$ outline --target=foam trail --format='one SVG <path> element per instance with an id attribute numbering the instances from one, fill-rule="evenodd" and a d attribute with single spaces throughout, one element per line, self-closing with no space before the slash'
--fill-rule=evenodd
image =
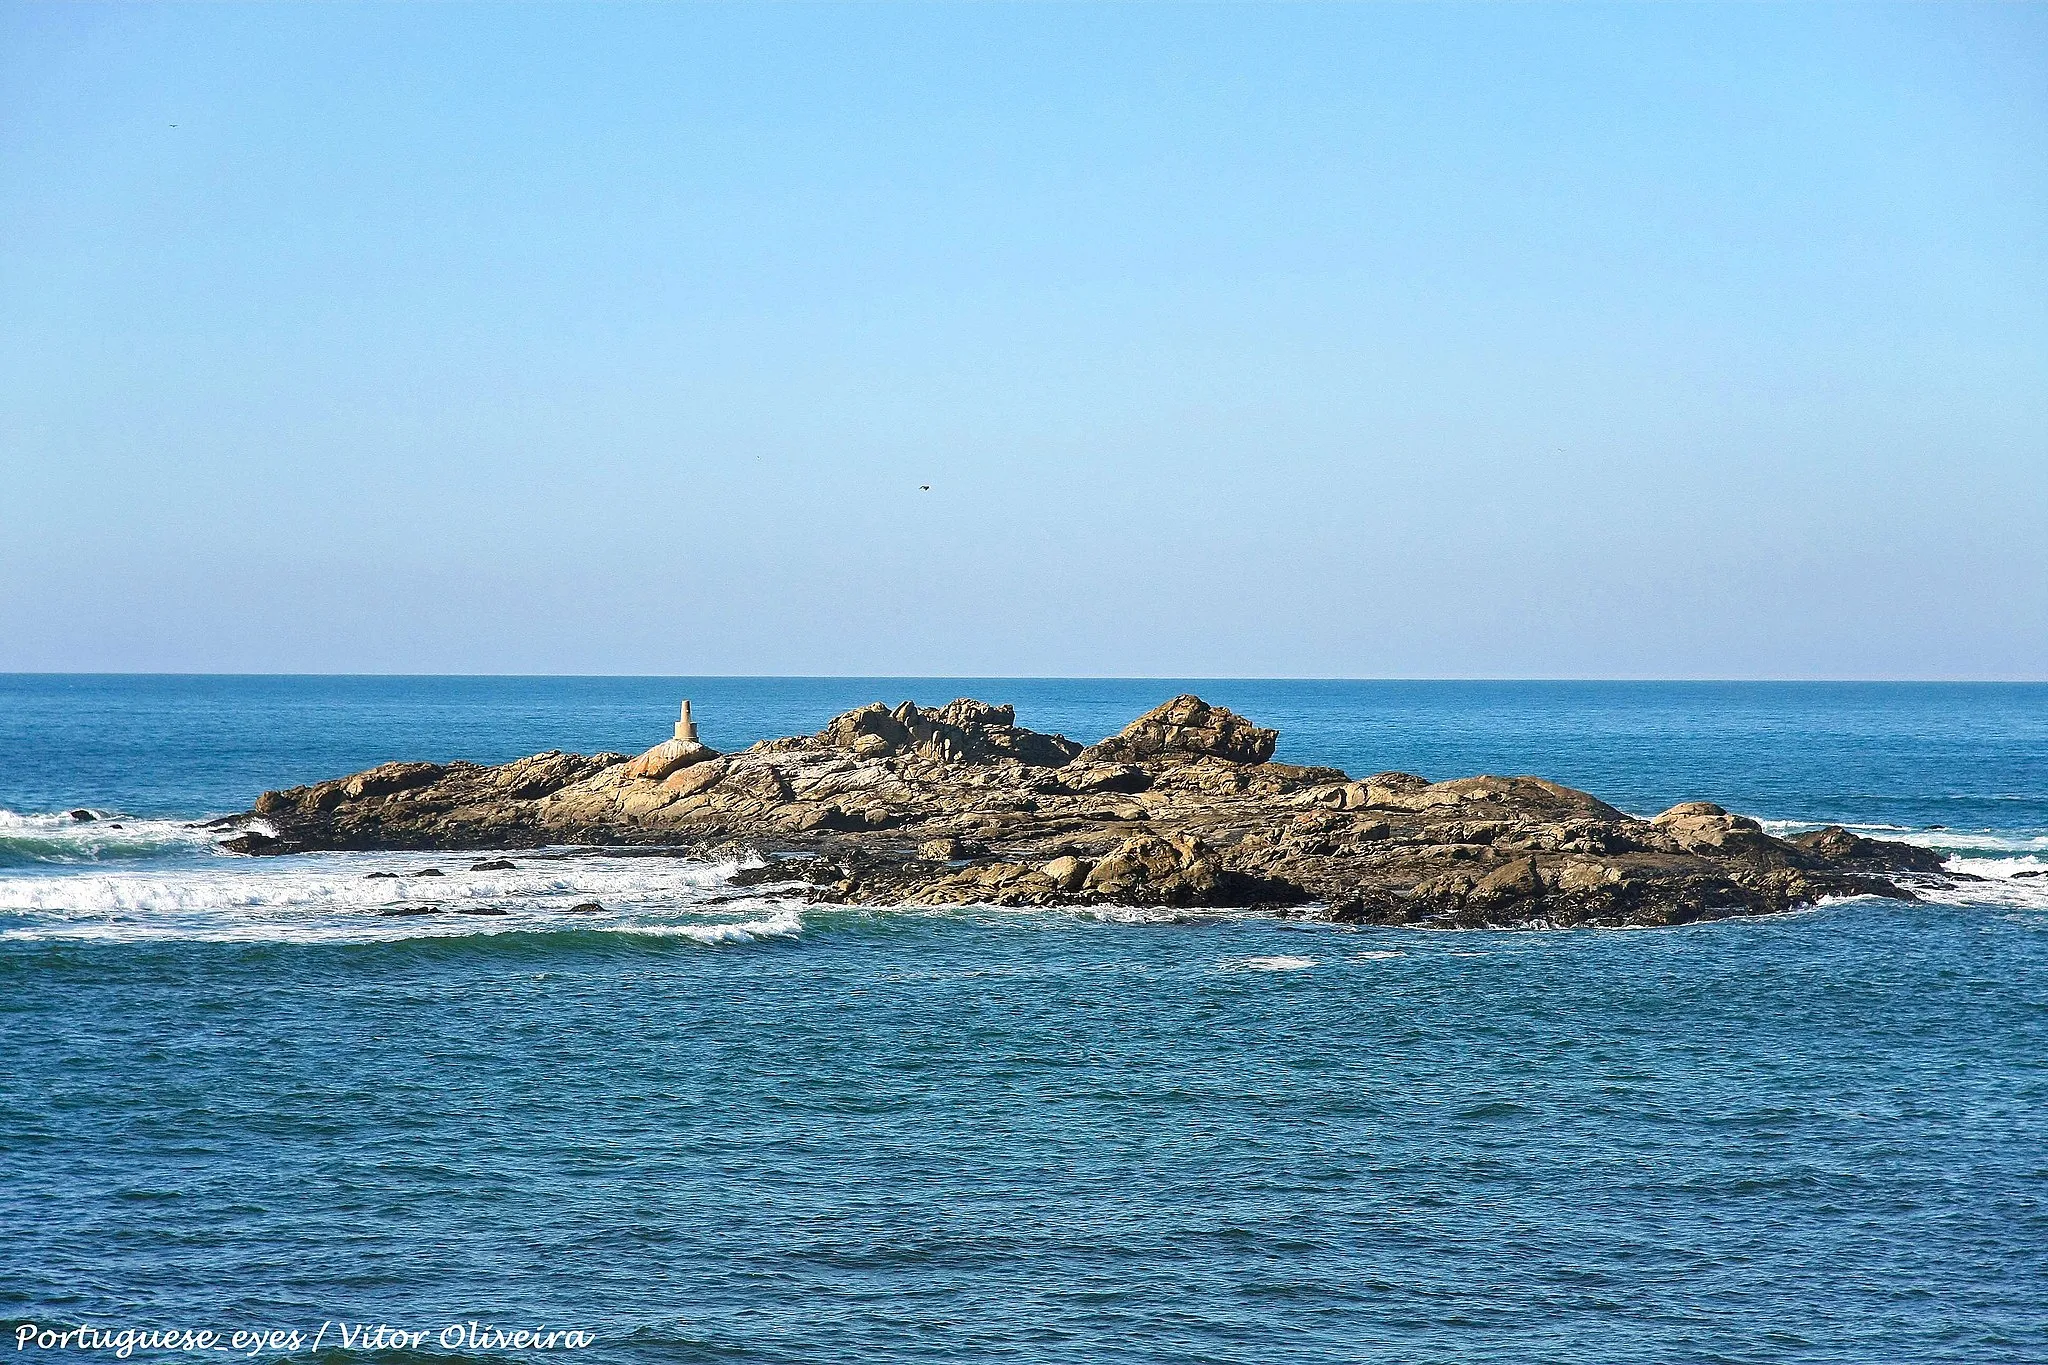
<path id="1" fill-rule="evenodd" d="M 343 853 L 260 859 L 208 855 L 198 864 L 136 868 L 43 868 L 0 873 L 0 939 L 104 942 L 192 941 L 292 943 L 356 943 L 523 932 L 614 932 L 685 938 L 710 945 L 800 936 L 801 912 L 791 900 L 768 893 L 736 893 L 728 878 L 742 865 L 671 858 L 511 854 L 512 870 L 471 871 L 471 862 L 495 860 L 497 855 Z M 592 900 L 604 907 L 601 913 L 571 913 Z"/>
<path id="2" fill-rule="evenodd" d="M 1284 972 L 1310 969 L 1318 965 L 1318 960 L 1311 957 L 1292 955 L 1269 955 L 1229 959 L 1219 965 L 1219 970 L 1238 971 Z"/>

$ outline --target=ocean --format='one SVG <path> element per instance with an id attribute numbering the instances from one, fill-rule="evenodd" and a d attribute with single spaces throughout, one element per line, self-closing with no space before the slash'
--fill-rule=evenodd
<path id="1" fill-rule="evenodd" d="M 2048 875 L 2048 789 L 2048 686 L 1105 680 L 15 677 L 0 676 L 0 1324 L 17 1359 L 114 1358 L 122 1331 L 266 1335 L 228 1350 L 142 1344 L 127 1358 L 328 1361 L 1702 1361 L 2048 1361 Z M 1939 849 L 1974 880 L 1925 903 L 1851 899 L 1790 915 L 1647 931 L 1487 932 L 1363 929 L 1234 913 L 821 909 L 730 885 L 738 865 L 568 849 L 512 854 L 512 870 L 475 872 L 460 854 L 233 858 L 192 822 L 247 807 L 257 793 L 402 758 L 504 760 L 546 748 L 638 751 L 664 737 L 684 696 L 715 748 L 816 728 L 865 701 L 1013 701 L 1020 723 L 1090 741 L 1182 690 L 1281 730 L 1280 759 L 1430 776 L 1535 772 L 1640 813 L 1707 798 L 1790 831 L 1830 822 Z M 389 917 L 421 885 L 366 874 L 431 868 L 444 905 L 503 913 Z M 536 1348 L 509 1333 L 582 1333 Z"/>

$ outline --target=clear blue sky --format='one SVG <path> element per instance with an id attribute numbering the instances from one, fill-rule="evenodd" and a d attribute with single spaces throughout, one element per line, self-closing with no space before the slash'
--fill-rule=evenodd
<path id="1" fill-rule="evenodd" d="M 2048 677 L 2048 7 L 1496 7 L 109 7 L 0 7 L 0 669 L 76 670 L 1690 677 Z"/>

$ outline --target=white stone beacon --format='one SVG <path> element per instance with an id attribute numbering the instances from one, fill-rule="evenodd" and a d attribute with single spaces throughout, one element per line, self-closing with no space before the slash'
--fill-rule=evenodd
<path id="1" fill-rule="evenodd" d="M 698 733 L 692 718 L 691 702 L 686 699 L 681 702 L 680 717 L 674 728 L 674 738 L 682 743 L 694 744 L 698 742 Z"/>

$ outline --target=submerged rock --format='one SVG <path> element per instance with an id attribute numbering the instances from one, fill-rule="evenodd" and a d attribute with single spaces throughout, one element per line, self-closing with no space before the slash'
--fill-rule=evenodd
<path id="1" fill-rule="evenodd" d="M 873 904 L 1272 906 L 1354 922 L 1464 926 L 1668 924 L 1784 910 L 1829 895 L 1907 895 L 1888 875 L 1941 875 L 1938 854 L 1833 828 L 1785 841 L 1710 802 L 1685 803 L 1644 821 L 1584 793 L 1537 777 L 1478 776 L 1439 782 L 1397 771 L 1356 778 L 1338 770 L 1272 762 L 1278 733 L 1192 695 L 1173 698 L 1093 747 L 1018 726 L 1013 709 L 963 698 L 938 708 L 874 703 L 836 717 L 817 734 L 765 741 L 725 755 L 698 744 L 686 712 L 676 737 L 637 755 L 548 752 L 497 767 L 400 763 L 259 797 L 255 809 L 277 833 L 239 832 L 221 847 L 257 855 L 328 849 L 498 850 L 562 843 L 769 854 L 731 880 L 816 900 Z M 473 864 L 475 871 L 506 870 L 503 859 Z M 584 901 L 569 913 L 598 913 L 602 905 Z"/>

